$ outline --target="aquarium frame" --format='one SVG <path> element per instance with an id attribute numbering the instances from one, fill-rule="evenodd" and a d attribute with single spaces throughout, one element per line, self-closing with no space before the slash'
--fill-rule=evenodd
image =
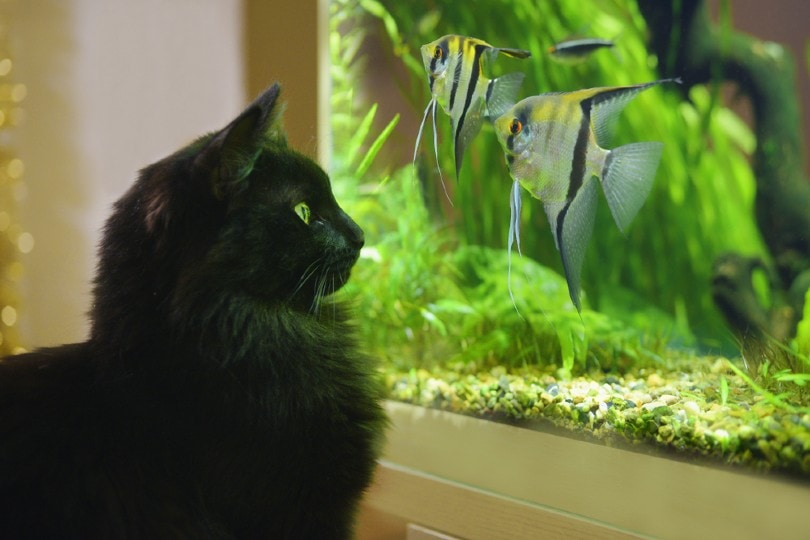
<path id="1" fill-rule="evenodd" d="M 760 475 L 611 447 L 568 437 L 388 400 L 385 407 L 392 420 L 384 456 L 379 465 L 376 480 L 364 502 L 363 519 L 380 521 L 383 516 L 391 523 L 416 523 L 449 535 L 467 539 L 546 538 L 798 538 L 808 533 L 806 510 L 810 507 L 810 489 L 806 484 L 773 475 Z"/>

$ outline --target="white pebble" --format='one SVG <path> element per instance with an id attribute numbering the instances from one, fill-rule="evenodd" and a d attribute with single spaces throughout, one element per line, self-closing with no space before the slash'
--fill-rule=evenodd
<path id="1" fill-rule="evenodd" d="M 663 402 L 667 405 L 670 405 L 680 400 L 677 396 L 670 394 L 664 394 L 660 396 L 659 396 L 658 400 Z"/>
<path id="2" fill-rule="evenodd" d="M 684 410 L 688 413 L 692 415 L 696 415 L 700 414 L 701 410 L 699 405 L 694 401 L 691 400 L 683 402 L 683 406 Z"/>
<path id="3" fill-rule="evenodd" d="M 652 401 L 643 405 L 641 409 L 648 410 L 653 410 L 659 407 L 663 407 L 667 405 L 663 402 L 664 401 L 655 400 L 657 401 Z"/>

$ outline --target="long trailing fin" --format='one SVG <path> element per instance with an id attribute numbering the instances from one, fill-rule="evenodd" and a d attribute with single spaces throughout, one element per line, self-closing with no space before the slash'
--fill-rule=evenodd
<path id="1" fill-rule="evenodd" d="M 520 87 L 526 74 L 519 72 L 507 74 L 492 80 L 488 84 L 486 99 L 486 118 L 491 122 L 498 118 L 511 107 L 515 104 Z"/>
<path id="2" fill-rule="evenodd" d="M 614 134 L 617 118 L 623 109 L 637 94 L 646 89 L 660 84 L 672 82 L 681 84 L 680 78 L 669 78 L 632 86 L 605 88 L 591 97 L 592 108 L 591 115 L 592 124 L 597 144 L 603 148 L 609 146 Z"/>
<path id="3" fill-rule="evenodd" d="M 510 220 L 507 247 L 508 266 L 507 275 L 507 281 L 508 291 L 516 311 L 520 314 L 514 296 L 511 285 L 511 254 L 513 243 L 516 241 L 518 253 L 522 256 L 520 245 L 520 219 L 522 204 L 520 185 L 516 179 L 513 183 L 510 195 Z"/>
<path id="4" fill-rule="evenodd" d="M 454 206 L 444 182 L 438 156 L 438 142 L 435 117 L 436 119 L 436 111 L 437 103 L 435 98 L 432 98 L 425 109 L 421 123 L 418 132 L 414 148 L 412 167 L 413 175 L 415 179 L 415 164 L 419 146 L 423 131 L 428 115 L 432 110 L 433 122 L 433 136 L 434 150 L 437 168 L 444 193 L 451 205 Z"/>
<path id="5" fill-rule="evenodd" d="M 432 98 L 428 104 L 424 112 L 422 120 L 419 127 L 417 137 L 415 143 L 413 157 L 412 166 L 415 171 L 415 164 L 418 151 L 419 145 L 422 135 L 424 126 L 431 108 L 435 102 L 435 98 Z"/>
<path id="6" fill-rule="evenodd" d="M 446 197 L 450 203 L 451 206 L 454 206 L 453 202 L 449 195 L 442 173 L 438 155 L 438 141 L 436 119 L 437 102 L 435 98 L 432 101 L 433 105 L 432 110 L 432 114 L 433 136 L 434 150 L 437 168 L 439 175 L 441 184 Z"/>
<path id="7" fill-rule="evenodd" d="M 610 210 L 619 229 L 624 233 L 630 224 L 650 193 L 662 152 L 663 143 L 657 142 L 643 142 L 624 145 L 609 152 L 602 173 L 602 185 Z"/>
<path id="8" fill-rule="evenodd" d="M 568 285 L 570 297 L 578 312 L 581 312 L 581 305 L 579 293 L 581 269 L 587 247 L 593 230 L 596 207 L 598 189 L 594 178 L 590 178 L 584 183 L 571 202 L 560 213 L 557 220 L 557 227 L 560 251 L 565 275 Z"/>

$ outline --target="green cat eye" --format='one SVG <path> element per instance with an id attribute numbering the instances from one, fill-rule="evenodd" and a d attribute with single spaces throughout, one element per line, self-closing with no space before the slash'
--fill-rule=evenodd
<path id="1" fill-rule="evenodd" d="M 309 224 L 311 216 L 311 211 L 308 205 L 304 202 L 301 202 L 294 206 L 294 211 L 298 216 L 304 223 Z"/>

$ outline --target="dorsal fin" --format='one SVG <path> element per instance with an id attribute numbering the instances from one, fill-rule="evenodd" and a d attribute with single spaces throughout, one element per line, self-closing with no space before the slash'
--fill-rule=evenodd
<path id="1" fill-rule="evenodd" d="M 663 79 L 638 85 L 619 87 L 607 87 L 590 97 L 592 107 L 591 118 L 591 123 L 598 145 L 604 148 L 609 146 L 614 134 L 617 117 L 628 103 L 640 92 L 652 86 L 669 82 L 681 83 L 679 78 L 677 79 Z"/>

